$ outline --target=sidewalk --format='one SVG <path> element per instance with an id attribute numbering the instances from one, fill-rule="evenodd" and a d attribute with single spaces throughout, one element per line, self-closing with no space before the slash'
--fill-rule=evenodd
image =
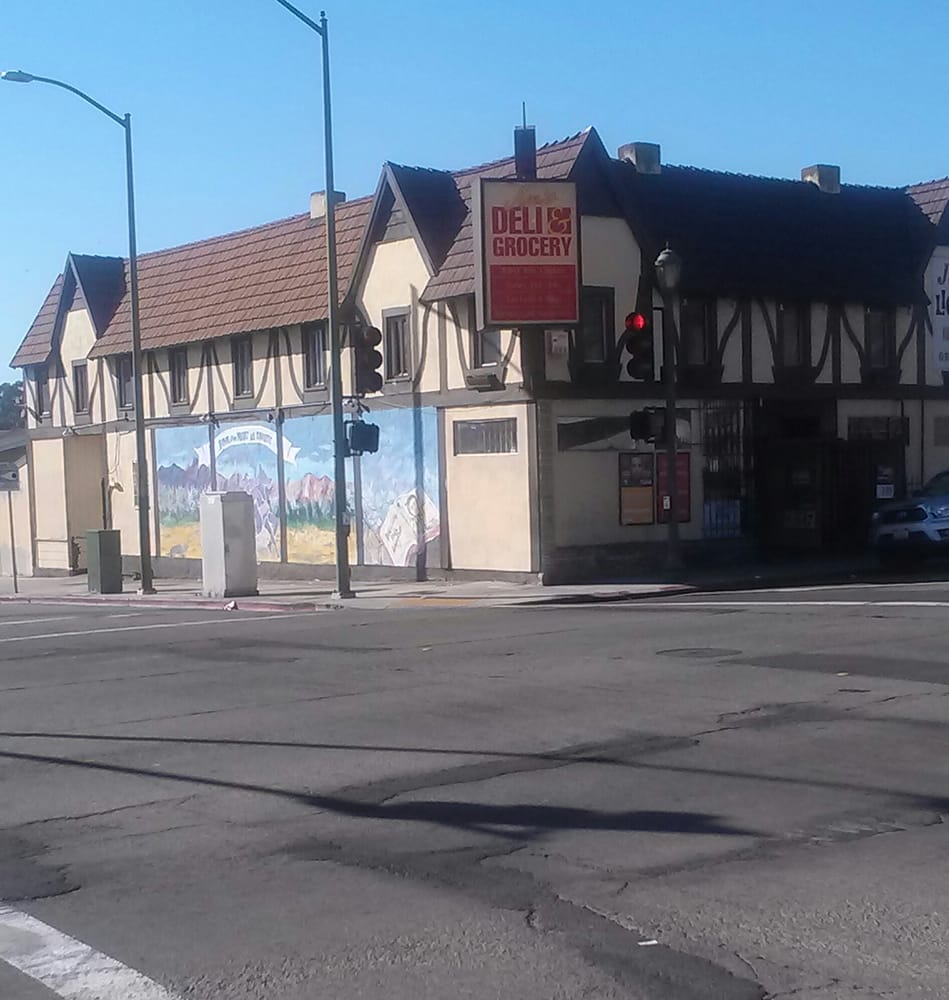
<path id="1" fill-rule="evenodd" d="M 639 580 L 551 586 L 529 583 L 522 584 L 499 581 L 453 582 L 355 581 L 356 597 L 340 601 L 334 597 L 332 581 L 260 580 L 258 596 L 235 599 L 238 611 L 300 611 L 333 609 L 376 610 L 403 607 L 505 607 L 616 602 L 680 594 L 828 583 L 845 583 L 866 577 L 873 569 L 871 560 L 863 558 L 848 560 L 824 560 L 690 572 L 673 581 Z M 135 580 L 125 579 L 125 593 L 110 595 L 89 594 L 84 576 L 20 578 L 18 595 L 13 595 L 10 577 L 0 578 L 0 602 L 102 604 L 160 608 L 201 608 L 224 610 L 230 600 L 203 596 L 199 579 L 157 579 L 155 595 L 137 595 Z"/>

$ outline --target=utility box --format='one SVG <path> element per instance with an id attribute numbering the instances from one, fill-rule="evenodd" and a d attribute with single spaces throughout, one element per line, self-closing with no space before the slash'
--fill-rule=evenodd
<path id="1" fill-rule="evenodd" d="M 86 531 L 87 586 L 90 593 L 110 594 L 123 592 L 120 530 L 95 529 Z"/>
<path id="2" fill-rule="evenodd" d="M 254 507 L 252 496 L 243 492 L 210 492 L 201 497 L 200 506 L 203 588 L 204 595 L 210 597 L 257 596 L 257 567 Z"/>

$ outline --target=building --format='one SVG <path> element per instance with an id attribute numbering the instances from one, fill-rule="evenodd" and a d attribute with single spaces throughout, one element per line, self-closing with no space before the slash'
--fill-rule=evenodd
<path id="1" fill-rule="evenodd" d="M 842 185 L 837 167 L 809 167 L 798 182 L 664 166 L 657 145 L 633 142 L 611 158 L 593 128 L 536 150 L 537 175 L 576 182 L 581 221 L 581 324 L 571 329 L 477 330 L 470 190 L 479 177 L 514 176 L 513 157 L 458 172 L 385 164 L 374 196 L 336 204 L 343 323 L 376 325 L 383 333 L 383 391 L 364 400 L 381 431 L 380 451 L 349 461 L 352 560 L 361 573 L 539 575 L 547 582 L 628 572 L 656 562 L 664 537 L 665 468 L 652 443 L 630 439 L 629 412 L 661 403 L 661 385 L 627 375 L 625 319 L 633 311 L 648 317 L 658 347 L 665 321 L 678 333 L 677 488 L 683 501 L 682 535 L 693 556 L 862 545 L 873 503 L 949 465 L 949 402 L 933 325 L 927 289 L 949 273 L 943 222 L 949 183 L 890 189 Z M 157 572 L 197 572 L 199 495 L 213 485 L 252 493 L 262 573 L 330 574 L 333 557 L 332 431 L 327 391 L 325 195 L 315 195 L 310 214 L 140 257 L 141 313 Z M 128 296 L 124 261 L 71 254 L 12 363 L 24 369 L 29 428 L 31 519 L 37 571 L 81 571 L 85 530 L 109 524 L 122 530 L 123 550 L 134 563 L 137 541 Z M 668 241 L 685 261 L 677 301 L 664 302 L 654 286 L 652 261 Z M 344 356 L 344 391 L 351 391 L 351 358 Z"/>

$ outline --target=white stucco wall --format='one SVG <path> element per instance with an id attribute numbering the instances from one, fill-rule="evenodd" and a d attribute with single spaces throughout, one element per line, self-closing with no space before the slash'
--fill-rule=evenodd
<path id="1" fill-rule="evenodd" d="M 528 406 L 519 404 L 449 409 L 445 411 L 446 435 L 446 484 L 448 503 L 449 543 L 453 568 L 528 572 L 532 571 L 532 515 L 530 501 L 530 463 Z M 454 455 L 454 426 L 455 421 L 507 418 L 517 419 L 517 454 Z"/>

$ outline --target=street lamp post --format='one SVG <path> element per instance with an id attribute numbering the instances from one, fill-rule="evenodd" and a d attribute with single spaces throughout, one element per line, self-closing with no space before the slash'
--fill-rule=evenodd
<path id="1" fill-rule="evenodd" d="M 676 346 L 674 300 L 681 276 L 682 262 L 678 254 L 667 245 L 659 254 L 654 265 L 656 281 L 663 299 L 663 379 L 665 391 L 666 418 L 665 422 L 666 482 L 669 498 L 667 530 L 666 569 L 671 572 L 680 570 L 682 565 L 679 524 L 679 511 L 676 419 Z"/>
<path id="2" fill-rule="evenodd" d="M 137 258 L 133 172 L 131 115 L 120 116 L 75 87 L 59 80 L 37 76 L 21 71 L 6 71 L 0 74 L 0 79 L 17 83 L 46 83 L 71 92 L 104 114 L 125 130 L 129 256 L 129 273 L 134 401 L 139 521 L 139 539 L 141 570 L 141 593 L 154 593 L 151 557 L 151 549 L 147 452 L 144 417 L 144 403 Z"/>
<path id="3" fill-rule="evenodd" d="M 345 457 L 346 451 L 341 372 L 342 356 L 338 313 L 339 309 L 336 245 L 335 194 L 332 138 L 328 27 L 325 11 L 321 11 L 319 22 L 315 21 L 287 0 L 276 0 L 286 9 L 322 37 L 322 55 L 326 208 L 325 224 L 327 267 L 327 321 L 330 337 L 331 378 L 330 387 L 334 445 L 335 540 L 336 558 L 336 596 L 343 598 L 353 597 L 349 562 Z"/>

